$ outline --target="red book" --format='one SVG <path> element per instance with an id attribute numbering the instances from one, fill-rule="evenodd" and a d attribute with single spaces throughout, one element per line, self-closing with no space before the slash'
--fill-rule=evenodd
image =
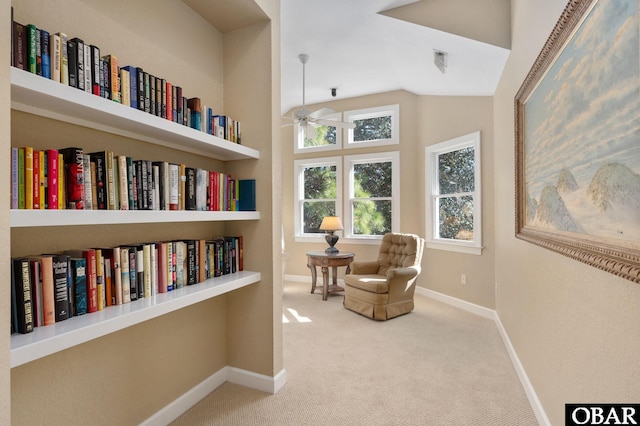
<path id="1" fill-rule="evenodd" d="M 86 272 L 87 294 L 87 313 L 92 313 L 98 311 L 98 300 L 97 277 L 97 262 L 95 249 L 85 249 L 81 250 L 74 250 L 66 251 L 65 254 L 75 257 L 82 257 L 86 259 Z"/>
<path id="2" fill-rule="evenodd" d="M 58 176 L 59 172 L 58 155 L 58 150 L 52 149 L 46 150 L 47 166 L 47 209 L 58 209 Z"/>
<path id="3" fill-rule="evenodd" d="M 75 148 L 65 148 L 58 151 L 63 155 L 64 163 L 65 178 L 66 190 L 66 208 L 80 210 L 84 209 L 84 157 L 82 148 Z"/>
<path id="4" fill-rule="evenodd" d="M 166 293 L 168 289 L 167 284 L 167 242 L 162 242 L 158 244 L 158 258 L 157 262 L 158 272 L 158 293 Z"/>
<path id="5" fill-rule="evenodd" d="M 173 121 L 173 107 L 172 109 L 173 102 L 172 93 L 173 87 L 171 83 L 170 82 L 166 82 L 166 119 L 170 121 Z"/>
<path id="6" fill-rule="evenodd" d="M 38 151 L 34 149 L 33 154 L 33 209 L 40 209 L 40 172 L 39 174 L 40 166 L 40 156 Z"/>

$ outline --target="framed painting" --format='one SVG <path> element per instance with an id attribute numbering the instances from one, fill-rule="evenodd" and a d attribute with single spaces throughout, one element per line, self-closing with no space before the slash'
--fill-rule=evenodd
<path id="1" fill-rule="evenodd" d="M 515 98 L 516 210 L 516 237 L 541 246 L 640 284 L 640 57 L 639 0 L 570 0 Z"/>

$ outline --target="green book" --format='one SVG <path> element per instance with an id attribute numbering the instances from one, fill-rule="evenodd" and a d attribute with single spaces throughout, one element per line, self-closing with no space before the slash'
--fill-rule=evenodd
<path id="1" fill-rule="evenodd" d="M 37 64 L 36 60 L 37 54 L 37 27 L 33 24 L 28 24 L 27 28 L 28 42 L 28 71 L 35 74 L 37 73 Z"/>

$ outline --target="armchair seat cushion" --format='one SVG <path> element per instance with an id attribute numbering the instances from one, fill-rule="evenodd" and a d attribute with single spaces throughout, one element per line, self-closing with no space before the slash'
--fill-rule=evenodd
<path id="1" fill-rule="evenodd" d="M 347 274 L 344 279 L 346 285 L 369 292 L 380 294 L 388 293 L 389 289 L 387 278 L 378 274 L 357 275 Z"/>

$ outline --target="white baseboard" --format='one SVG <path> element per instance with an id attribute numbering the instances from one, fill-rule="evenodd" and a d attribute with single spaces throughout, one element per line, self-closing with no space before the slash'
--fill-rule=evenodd
<path id="1" fill-rule="evenodd" d="M 286 382 L 286 374 L 285 370 L 280 371 L 275 377 L 272 377 L 233 367 L 226 366 L 203 381 L 141 423 L 141 425 L 148 426 L 163 426 L 169 424 L 227 381 L 236 384 L 262 391 L 269 393 L 276 393 L 283 387 Z"/>
<path id="2" fill-rule="evenodd" d="M 547 426 L 551 426 L 551 424 L 523 367 L 507 334 L 496 311 L 491 309 L 443 294 L 432 290 L 417 286 L 415 294 L 433 299 L 483 317 L 494 320 L 510 358 L 526 394 L 533 411 L 540 425 Z"/>

